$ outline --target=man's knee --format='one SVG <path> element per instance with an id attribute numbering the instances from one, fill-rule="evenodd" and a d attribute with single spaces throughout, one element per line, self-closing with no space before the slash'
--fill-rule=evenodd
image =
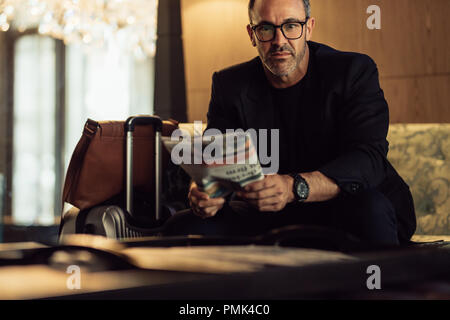
<path id="1" fill-rule="evenodd" d="M 225 205 L 214 217 L 203 219 L 195 215 L 192 209 L 182 211 L 176 214 L 167 221 L 163 227 L 162 234 L 167 236 L 184 235 L 205 235 L 228 236 L 254 236 L 266 232 L 270 225 L 270 221 L 271 215 L 261 213 L 254 209 L 247 203 L 240 201 L 233 201 Z"/>
<path id="2" fill-rule="evenodd" d="M 238 229 L 234 220 L 235 216 L 228 206 L 226 206 L 218 211 L 214 217 L 206 218 L 205 219 L 198 216 L 190 209 L 184 210 L 177 213 L 166 222 L 163 227 L 163 235 L 167 236 L 188 235 L 211 235 L 222 236 L 226 235 L 235 229 Z"/>
<path id="3" fill-rule="evenodd" d="M 162 234 L 165 236 L 172 236 L 195 235 L 210 235 L 216 233 L 221 233 L 217 229 L 220 224 L 216 221 L 217 217 L 210 218 L 204 219 L 198 216 L 194 213 L 192 209 L 186 209 L 175 214 L 164 224 Z"/>
<path id="4" fill-rule="evenodd" d="M 389 199 L 376 189 L 370 189 L 365 191 L 364 191 L 359 194 L 352 197 L 352 201 L 355 205 L 367 219 L 376 219 L 380 217 L 380 215 L 387 215 L 395 220 L 395 210 L 392 204 Z"/>
<path id="5" fill-rule="evenodd" d="M 389 199 L 376 189 L 371 189 L 363 191 L 359 194 L 350 196 L 344 199 L 345 204 L 342 208 L 345 219 L 344 223 L 358 236 L 363 239 L 373 243 L 389 245 L 398 244 L 397 225 L 396 213 L 394 208 Z"/>

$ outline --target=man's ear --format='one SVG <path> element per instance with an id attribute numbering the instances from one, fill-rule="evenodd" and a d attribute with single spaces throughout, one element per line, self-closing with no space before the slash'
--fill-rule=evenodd
<path id="1" fill-rule="evenodd" d="M 256 47 L 256 41 L 255 39 L 253 30 L 250 24 L 248 24 L 247 27 L 247 31 L 248 33 L 253 46 Z"/>
<path id="2" fill-rule="evenodd" d="M 313 30 L 315 25 L 315 19 L 316 18 L 312 17 L 310 18 L 309 18 L 307 23 L 306 26 L 306 40 L 309 41 L 312 39 Z"/>

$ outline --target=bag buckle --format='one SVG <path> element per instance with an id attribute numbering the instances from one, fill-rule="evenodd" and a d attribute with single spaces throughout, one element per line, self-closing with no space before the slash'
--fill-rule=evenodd
<path id="1" fill-rule="evenodd" d="M 88 134 L 90 136 L 94 136 L 96 132 L 98 127 L 98 123 L 96 121 L 89 119 L 88 119 L 86 123 L 84 128 L 84 132 Z"/>

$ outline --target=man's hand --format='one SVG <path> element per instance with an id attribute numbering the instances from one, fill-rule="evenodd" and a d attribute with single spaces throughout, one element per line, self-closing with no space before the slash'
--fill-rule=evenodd
<path id="1" fill-rule="evenodd" d="M 237 192 L 237 196 L 247 201 L 257 209 L 262 212 L 278 212 L 284 209 L 287 204 L 294 201 L 295 199 L 293 192 L 293 187 L 294 179 L 288 175 L 272 175 L 266 176 L 264 180 L 253 183 L 245 187 L 243 192 Z"/>
<path id="2" fill-rule="evenodd" d="M 198 216 L 202 218 L 210 218 L 215 216 L 219 210 L 223 208 L 225 202 L 225 198 L 220 198 L 210 199 L 208 194 L 204 193 L 200 191 L 195 183 L 192 183 L 190 189 L 188 197 L 190 205 L 194 213 Z"/>

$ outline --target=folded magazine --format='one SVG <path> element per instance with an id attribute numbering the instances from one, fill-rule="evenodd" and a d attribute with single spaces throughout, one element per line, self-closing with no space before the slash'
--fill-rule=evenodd
<path id="1" fill-rule="evenodd" d="M 163 143 L 171 155 L 171 160 L 176 164 L 181 166 L 191 177 L 194 180 L 201 191 L 206 193 L 212 198 L 224 197 L 235 191 L 237 191 L 250 184 L 264 179 L 264 175 L 260 164 L 258 158 L 257 152 L 249 133 L 238 132 L 209 136 L 196 136 L 192 137 L 188 134 L 177 137 L 162 137 Z"/>

